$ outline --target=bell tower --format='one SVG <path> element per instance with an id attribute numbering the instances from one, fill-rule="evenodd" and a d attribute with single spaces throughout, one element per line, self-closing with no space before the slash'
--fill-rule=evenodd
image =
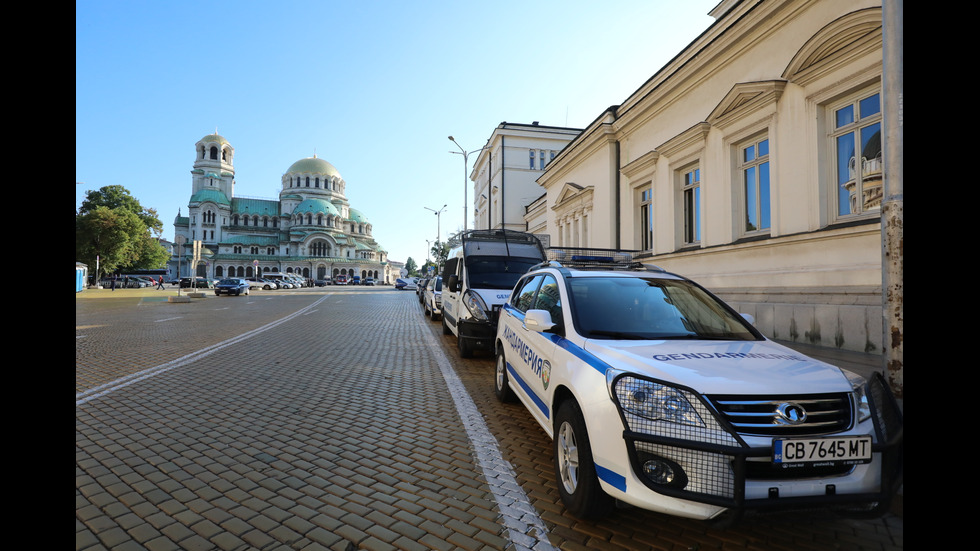
<path id="1" fill-rule="evenodd" d="M 204 137 L 195 144 L 196 156 L 192 172 L 193 177 L 192 196 L 203 190 L 213 190 L 222 192 L 229 199 L 233 198 L 234 178 L 234 168 L 233 163 L 234 149 L 227 140 L 216 132 Z"/>

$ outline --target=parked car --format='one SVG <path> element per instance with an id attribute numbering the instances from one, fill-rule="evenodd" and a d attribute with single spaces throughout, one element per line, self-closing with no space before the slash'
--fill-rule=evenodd
<path id="1" fill-rule="evenodd" d="M 442 301 L 441 297 L 442 287 L 442 280 L 441 276 L 436 276 L 429 280 L 424 290 L 423 308 L 424 314 L 434 321 L 439 320 L 442 314 Z"/>
<path id="2" fill-rule="evenodd" d="M 375 286 L 376 282 L 374 278 L 372 277 L 366 277 L 363 282 L 363 285 L 368 286 Z"/>
<path id="3" fill-rule="evenodd" d="M 417 281 L 413 278 L 397 278 L 395 284 L 395 290 L 417 290 Z"/>
<path id="4" fill-rule="evenodd" d="M 884 378 L 878 373 L 870 381 L 770 341 L 751 325 L 753 317 L 739 314 L 693 281 L 652 267 L 644 268 L 618 252 L 549 250 L 550 259 L 522 276 L 500 313 L 496 341 L 495 393 L 502 402 L 517 397 L 553 441 L 554 471 L 562 501 L 571 515 L 597 518 L 611 511 L 615 500 L 652 511 L 698 519 L 710 519 L 754 510 L 835 509 L 845 513 L 881 514 L 902 482 L 902 414 Z"/>
<path id="5" fill-rule="evenodd" d="M 337 285 L 347 285 L 348 281 L 347 276 L 345 275 L 339 275 L 334 278 L 334 283 Z"/>
<path id="6" fill-rule="evenodd" d="M 192 286 L 192 281 L 190 277 L 185 277 L 180 279 L 180 288 L 213 288 L 215 283 L 211 280 L 203 277 L 198 277 L 194 278 Z"/>
<path id="7" fill-rule="evenodd" d="M 224 278 L 214 285 L 214 291 L 216 296 L 220 296 L 221 294 L 236 295 L 248 295 L 250 290 L 250 284 L 246 279 L 240 278 Z"/>
<path id="8" fill-rule="evenodd" d="M 314 283 L 316 287 L 324 287 L 328 285 L 328 281 L 325 279 L 315 279 Z"/>
<path id="9" fill-rule="evenodd" d="M 430 278 L 426 277 L 418 279 L 416 286 L 416 291 L 420 304 L 423 303 L 424 295 L 424 291 L 428 282 Z"/>
<path id="10" fill-rule="evenodd" d="M 444 334 L 452 333 L 456 338 L 458 353 L 461 358 L 471 357 L 478 350 L 492 353 L 497 321 L 497 311 L 508 298 L 515 283 L 529 268 L 545 260 L 545 251 L 539 239 L 531 233 L 508 230 L 470 230 L 462 233 L 453 241 L 443 268 L 443 310 L 442 321 Z"/>
<path id="11" fill-rule="evenodd" d="M 278 288 L 278 284 L 272 281 L 261 278 L 246 278 L 246 280 L 249 284 L 250 288 L 253 289 L 274 290 Z"/>

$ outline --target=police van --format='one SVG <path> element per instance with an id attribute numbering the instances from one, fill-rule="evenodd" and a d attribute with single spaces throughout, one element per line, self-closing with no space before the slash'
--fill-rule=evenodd
<path id="1" fill-rule="evenodd" d="M 450 248 L 442 275 L 442 315 L 443 333 L 456 335 L 459 355 L 467 359 L 477 350 L 492 351 L 496 329 L 496 322 L 500 307 L 505 303 L 518 279 L 532 267 L 545 260 L 545 251 L 540 241 L 533 234 L 509 230 L 469 230 L 459 234 L 450 241 Z"/>

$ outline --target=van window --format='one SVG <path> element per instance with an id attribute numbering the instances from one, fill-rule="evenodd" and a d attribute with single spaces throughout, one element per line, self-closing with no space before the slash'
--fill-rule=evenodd
<path id="1" fill-rule="evenodd" d="M 442 277 L 448 282 L 449 277 L 453 275 L 458 275 L 457 269 L 459 258 L 452 258 L 446 260 L 443 271 Z"/>
<path id="2" fill-rule="evenodd" d="M 495 257 L 491 256 L 471 256 L 466 259 L 467 279 L 469 287 L 473 288 L 496 289 L 513 289 L 519 278 L 528 272 L 530 268 L 540 263 L 540 259 L 526 258 L 516 258 L 504 256 Z"/>

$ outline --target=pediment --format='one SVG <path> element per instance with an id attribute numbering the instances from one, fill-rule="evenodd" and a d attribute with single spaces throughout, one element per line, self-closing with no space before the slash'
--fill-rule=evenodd
<path id="1" fill-rule="evenodd" d="M 769 106 L 775 105 L 785 88 L 786 81 L 780 80 L 765 81 L 736 84 L 714 109 L 706 120 L 713 126 L 723 128 L 736 121 L 748 114 L 758 112 Z"/>

